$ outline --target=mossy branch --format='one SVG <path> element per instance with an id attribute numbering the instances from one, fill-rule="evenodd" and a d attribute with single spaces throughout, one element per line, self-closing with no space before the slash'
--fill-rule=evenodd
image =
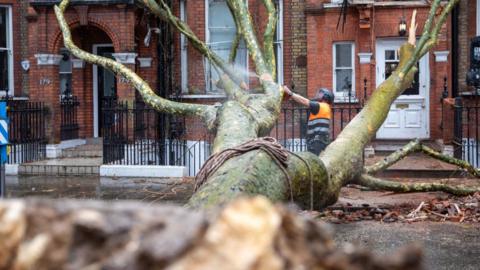
<path id="1" fill-rule="evenodd" d="M 268 67 L 271 72 L 273 78 L 276 78 L 276 60 L 274 50 L 274 39 L 277 23 L 277 11 L 274 4 L 272 0 L 262 0 L 263 3 L 267 11 L 268 15 L 268 22 L 264 32 L 263 39 L 264 54 L 266 62 Z"/>
<path id="2" fill-rule="evenodd" d="M 376 190 L 390 191 L 395 192 L 402 193 L 423 192 L 427 192 L 442 191 L 451 194 L 459 196 L 465 196 L 473 194 L 480 191 L 480 187 L 468 187 L 461 185 L 455 186 L 442 183 L 403 183 L 381 179 L 367 174 L 362 174 L 357 180 L 357 184 Z"/>
<path id="3" fill-rule="evenodd" d="M 259 44 L 253 25 L 253 21 L 245 1 L 243 0 L 226 0 L 235 19 L 238 23 L 239 29 L 246 43 L 249 54 L 255 65 L 256 73 L 260 77 L 260 82 L 265 93 L 273 98 L 277 103 L 281 103 L 281 92 L 280 87 L 274 81 L 271 71 L 268 66 Z"/>
<path id="4" fill-rule="evenodd" d="M 421 145 L 419 140 L 417 139 L 416 139 L 403 147 L 399 150 L 391 154 L 380 161 L 370 166 L 366 166 L 363 171 L 368 174 L 374 174 L 380 171 L 384 170 L 389 167 L 401 160 L 405 157 L 411 153 L 418 151 L 421 149 Z"/>
<path id="5" fill-rule="evenodd" d="M 242 37 L 241 33 L 237 31 L 237 32 L 233 41 L 232 40 L 232 44 L 229 55 L 229 59 L 228 60 L 229 64 L 233 64 L 235 60 L 237 55 L 237 51 L 239 47 Z"/>
<path id="6" fill-rule="evenodd" d="M 60 28 L 62 32 L 65 46 L 72 54 L 78 58 L 90 63 L 101 66 L 111 71 L 118 76 L 121 76 L 125 78 L 131 83 L 133 87 L 139 91 L 146 104 L 161 112 L 178 115 L 189 115 L 201 117 L 210 127 L 216 118 L 216 108 L 212 106 L 206 105 L 192 104 L 176 102 L 165 99 L 158 96 L 154 92 L 146 82 L 133 71 L 121 64 L 111 59 L 92 54 L 82 50 L 74 44 L 68 24 L 65 19 L 63 14 L 69 4 L 69 0 L 63 0 L 59 6 L 55 6 L 55 12 Z"/>
<path id="7" fill-rule="evenodd" d="M 445 7 L 443 9 L 440 15 L 436 21 L 436 15 L 441 7 L 442 0 L 434 0 L 431 6 L 430 12 L 424 27 L 422 35 L 416 47 L 412 58 L 408 62 L 400 71 L 403 75 L 404 74 L 408 73 L 413 66 L 417 63 L 419 59 L 425 55 L 432 47 L 436 45 L 438 38 L 439 32 L 453 8 L 460 0 L 449 0 Z M 416 27 L 415 23 L 413 20 L 411 27 Z"/>
<path id="8" fill-rule="evenodd" d="M 421 152 L 433 158 L 456 166 L 465 170 L 475 177 L 480 177 L 480 172 L 472 165 L 466 161 L 454 158 L 443 154 L 423 144 L 417 139 L 416 139 L 388 156 L 382 160 L 370 166 L 366 166 L 363 171 L 368 174 L 374 174 L 387 168 L 391 166 L 401 160 L 409 154 L 417 152 Z"/>

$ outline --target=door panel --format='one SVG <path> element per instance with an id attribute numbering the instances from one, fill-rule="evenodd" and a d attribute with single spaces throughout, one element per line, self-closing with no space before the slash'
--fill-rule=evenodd
<path id="1" fill-rule="evenodd" d="M 385 119 L 384 127 L 387 128 L 400 128 L 400 121 L 401 117 L 400 115 L 400 111 L 392 108 L 388 114 L 386 121 Z"/>
<path id="2" fill-rule="evenodd" d="M 104 111 L 105 106 L 111 106 L 117 100 L 117 83 L 115 75 L 110 71 L 100 66 L 94 65 L 93 69 L 94 87 L 93 91 L 94 99 L 94 137 L 102 137 L 105 128 L 113 123 L 112 117 L 105 116 Z M 113 55 L 114 49 L 112 45 L 104 44 L 97 44 L 93 46 L 93 53 L 107 58 L 114 59 Z"/>
<path id="3" fill-rule="evenodd" d="M 418 67 L 419 72 L 416 73 L 411 87 L 407 88 L 392 105 L 386 120 L 377 133 L 377 138 L 384 139 L 400 139 L 429 138 L 428 108 L 429 86 L 428 56 L 424 56 L 419 62 Z M 402 40 L 379 40 L 377 43 L 376 52 L 377 68 L 376 81 L 378 86 L 394 72 L 399 62 L 399 57 L 398 53 L 400 46 L 406 41 Z"/>

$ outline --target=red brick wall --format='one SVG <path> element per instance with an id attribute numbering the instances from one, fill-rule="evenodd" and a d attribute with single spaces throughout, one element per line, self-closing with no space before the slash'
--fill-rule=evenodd
<path id="1" fill-rule="evenodd" d="M 152 57 L 151 67 L 139 67 L 139 65 L 129 65 L 130 68 L 139 73 L 150 85 L 155 90 L 157 86 L 157 35 L 153 33 L 149 48 L 142 44 L 146 33 L 146 23 L 142 11 L 127 5 L 112 5 L 106 6 L 92 5 L 88 7 L 87 25 L 81 25 L 83 11 L 71 6 L 66 13 L 66 18 L 71 28 L 74 41 L 78 46 L 87 51 L 92 52 L 93 44 L 113 44 L 116 53 L 137 53 L 139 57 Z M 52 124 L 49 131 L 52 143 L 58 141 L 60 132 L 59 89 L 59 83 L 58 66 L 38 66 L 34 55 L 39 53 L 58 54 L 63 45 L 63 40 L 52 7 L 31 7 L 29 11 L 29 58 L 32 64 L 29 87 L 31 100 L 38 101 L 44 101 L 50 108 L 51 113 L 49 120 Z M 92 65 L 87 63 L 83 69 L 72 69 L 72 91 L 79 99 L 78 120 L 80 127 L 80 137 L 93 137 L 93 80 Z M 117 94 L 120 99 L 132 101 L 135 99 L 135 90 L 128 84 L 118 79 L 117 84 Z M 43 79 L 48 79 L 50 83 L 46 85 L 39 82 Z"/>

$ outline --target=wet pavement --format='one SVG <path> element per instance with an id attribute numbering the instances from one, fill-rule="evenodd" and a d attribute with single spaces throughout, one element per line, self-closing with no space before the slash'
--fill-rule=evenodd
<path id="1" fill-rule="evenodd" d="M 480 225 L 452 223 L 447 222 L 443 223 L 438 223 L 426 222 L 407 224 L 403 223 L 396 223 L 388 224 L 376 222 L 357 222 L 359 223 L 341 224 L 334 225 L 336 243 L 340 246 L 348 242 L 352 242 L 356 244 L 369 249 L 378 254 L 387 254 L 407 245 L 415 243 L 423 247 L 425 267 L 425 269 L 440 270 L 476 270 L 480 269 Z"/>
<path id="2" fill-rule="evenodd" d="M 78 177 L 70 176 L 66 177 L 36 176 L 8 176 L 6 182 L 7 198 L 29 197 L 33 196 L 37 197 L 54 198 L 90 199 L 109 200 L 138 200 L 152 203 L 155 202 L 165 202 L 181 204 L 185 203 L 191 194 L 193 187 L 191 179 L 173 179 L 169 178 L 149 179 L 137 178 L 133 179 L 123 178 L 106 178 L 95 176 L 86 176 Z"/>

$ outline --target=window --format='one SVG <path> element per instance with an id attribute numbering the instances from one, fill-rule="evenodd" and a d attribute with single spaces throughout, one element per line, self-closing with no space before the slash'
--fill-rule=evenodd
<path id="1" fill-rule="evenodd" d="M 230 50 L 234 39 L 236 35 L 236 27 L 233 18 L 225 0 L 208 0 L 207 21 L 207 44 L 209 48 L 226 61 L 228 61 Z M 245 76 L 245 81 L 247 81 L 248 72 L 247 71 L 247 52 L 245 42 L 241 41 L 237 51 L 236 57 L 233 65 L 237 71 Z M 218 93 L 219 89 L 215 86 L 215 82 L 218 81 L 219 77 L 217 72 L 212 64 L 207 63 L 206 68 L 206 77 L 207 93 Z"/>
<path id="2" fill-rule="evenodd" d="M 387 50 L 389 49 L 385 50 L 385 70 L 385 80 L 394 72 L 400 62 L 400 59 L 398 50 Z M 419 72 L 416 72 L 411 87 L 407 88 L 402 94 L 403 95 L 419 95 L 420 93 L 419 82 Z M 419 70 L 419 63 L 417 63 L 417 70 Z"/>
<path id="3" fill-rule="evenodd" d="M 60 87 L 60 92 L 61 96 L 70 96 L 72 93 L 71 89 L 72 85 L 72 65 L 71 56 L 68 50 L 62 48 L 60 54 L 64 56 L 63 57 L 59 65 Z"/>
<path id="4" fill-rule="evenodd" d="M 276 0 L 275 3 L 276 8 L 277 12 L 277 24 L 275 37 L 274 44 L 275 48 L 276 64 L 277 82 L 281 85 L 285 84 L 284 83 L 283 78 L 283 0 Z"/>
<path id="5" fill-rule="evenodd" d="M 354 56 L 354 44 L 350 42 L 343 42 L 339 43 L 335 43 L 333 46 L 333 65 L 334 69 L 333 74 L 333 90 L 337 99 L 343 100 L 348 99 L 349 95 L 351 95 L 351 97 L 355 97 L 355 91 Z"/>
<path id="6" fill-rule="evenodd" d="M 4 6 L 0 6 L 0 94 L 5 94 L 8 92 L 11 96 L 13 93 L 13 63 L 12 40 L 12 36 L 11 11 L 10 7 Z"/>
<path id="7" fill-rule="evenodd" d="M 180 36 L 180 46 L 181 52 L 180 56 L 181 60 L 181 89 L 182 93 L 188 94 L 188 63 L 187 38 L 182 33 Z M 181 0 L 180 3 L 180 20 L 187 22 L 186 19 L 187 18 L 186 13 L 186 0 Z"/>

